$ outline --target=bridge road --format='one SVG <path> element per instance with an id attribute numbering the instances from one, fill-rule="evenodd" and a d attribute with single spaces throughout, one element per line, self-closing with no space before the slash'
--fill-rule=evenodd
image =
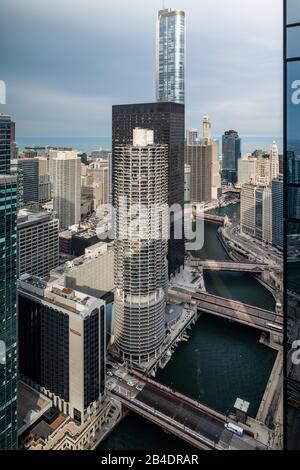
<path id="1" fill-rule="evenodd" d="M 162 390 L 158 390 L 147 383 L 136 399 L 143 403 L 149 406 L 153 406 L 158 411 L 176 421 L 212 442 L 218 444 L 224 430 L 224 422 L 206 413 L 199 409 L 181 401 L 173 395 L 171 399 L 169 394 Z"/>

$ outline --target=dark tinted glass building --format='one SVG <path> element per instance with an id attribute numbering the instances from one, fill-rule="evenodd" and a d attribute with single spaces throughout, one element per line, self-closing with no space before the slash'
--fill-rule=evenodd
<path id="1" fill-rule="evenodd" d="M 284 211 L 285 225 L 285 254 L 286 262 L 285 266 L 286 274 L 285 294 L 287 347 L 286 385 L 288 418 L 287 423 L 287 445 L 289 449 L 300 449 L 300 416 L 299 412 L 300 404 L 300 380 L 299 349 L 300 313 L 300 174 L 299 170 L 300 154 L 300 25 L 300 0 L 286 0 L 286 36 L 285 69 L 286 86 L 285 95 L 285 114 L 284 118 L 285 132 L 285 189 L 284 193 L 285 197 Z"/>
<path id="2" fill-rule="evenodd" d="M 284 239 L 283 234 L 283 229 L 284 225 L 283 218 L 283 209 L 284 205 L 283 192 L 283 180 L 279 179 L 272 181 L 272 244 L 281 250 L 283 249 L 283 243 Z"/>
<path id="3" fill-rule="evenodd" d="M 185 109 L 183 104 L 168 102 L 162 102 L 160 103 L 152 103 L 121 105 L 113 106 L 112 115 L 112 134 L 113 150 L 116 146 L 132 144 L 133 138 L 133 129 L 137 127 L 150 129 L 154 131 L 154 142 L 157 144 L 168 144 L 168 205 L 179 204 L 183 209 L 184 205 L 184 152 L 185 130 Z M 184 237 L 179 240 L 174 239 L 172 232 L 172 220 L 171 222 L 171 238 L 169 242 L 168 256 L 169 268 L 169 275 L 173 274 L 184 264 L 185 246 Z M 114 150 L 113 152 L 112 182 L 114 180 Z"/>
<path id="4" fill-rule="evenodd" d="M 0 253 L 0 327 L 0 450 L 7 449 L 16 449 L 17 445 L 17 351 L 16 324 L 16 256 L 17 242 L 16 227 L 17 205 L 17 182 L 15 177 L 10 176 L 11 144 L 14 132 L 14 126 L 9 115 L 0 115 Z"/>
<path id="5" fill-rule="evenodd" d="M 84 422 L 88 415 L 94 403 L 98 403 L 104 398 L 105 388 L 105 352 L 106 346 L 105 305 L 104 301 L 62 286 L 55 283 L 54 279 L 48 283 L 40 278 L 26 274 L 20 277 L 18 289 L 18 323 L 19 353 L 19 373 L 21 378 L 35 388 L 51 398 L 55 407 L 80 422 Z"/>
<path id="6" fill-rule="evenodd" d="M 222 138 L 222 180 L 226 183 L 236 183 L 237 179 L 238 161 L 241 157 L 241 140 L 237 132 L 233 130 L 230 130 L 225 132 Z"/>
<path id="7" fill-rule="evenodd" d="M 15 131 L 14 124 L 11 120 L 11 116 L 0 114 L 0 174 L 10 174 L 11 150 L 11 145 L 14 138 Z"/>

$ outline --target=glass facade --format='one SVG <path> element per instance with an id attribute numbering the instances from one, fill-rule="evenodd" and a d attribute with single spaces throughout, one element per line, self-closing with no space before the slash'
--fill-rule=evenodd
<path id="1" fill-rule="evenodd" d="M 11 148 L 11 143 L 13 136 L 12 134 L 13 132 L 12 126 L 14 125 L 11 120 L 10 116 L 0 114 L 0 174 L 10 174 Z"/>
<path id="2" fill-rule="evenodd" d="M 300 367 L 297 360 L 300 325 L 300 214 L 300 80 L 300 4 L 299 0 L 286 0 L 286 42 L 285 61 L 286 93 L 285 100 L 286 104 L 285 109 L 285 202 L 284 206 L 285 216 L 285 244 L 286 266 L 285 304 L 287 313 L 286 324 L 287 362 L 286 366 L 287 408 L 288 413 L 286 438 L 288 449 L 300 449 L 300 416 L 299 412 L 300 404 Z"/>
<path id="3" fill-rule="evenodd" d="M 225 132 L 222 138 L 222 180 L 227 183 L 236 183 L 237 181 L 238 160 L 241 158 L 241 140 L 237 132 L 233 130 Z"/>
<path id="4" fill-rule="evenodd" d="M 263 236 L 263 195 L 264 191 L 263 188 L 258 188 L 260 189 L 256 189 L 255 206 L 255 229 L 256 237 L 260 240 L 262 240 Z"/>
<path id="5" fill-rule="evenodd" d="M 184 104 L 185 98 L 185 13 L 181 11 L 174 11 L 166 9 L 159 12 L 157 31 L 157 76 L 156 97 L 157 101 L 171 101 Z"/>
<path id="6" fill-rule="evenodd" d="M 16 226 L 17 196 L 17 184 L 15 178 L 7 175 L 0 175 L 0 251 L 1 255 L 0 268 L 0 335 L 1 349 L 5 353 L 1 355 L 0 370 L 0 449 L 16 449 L 17 445 L 17 348 L 16 325 Z"/>

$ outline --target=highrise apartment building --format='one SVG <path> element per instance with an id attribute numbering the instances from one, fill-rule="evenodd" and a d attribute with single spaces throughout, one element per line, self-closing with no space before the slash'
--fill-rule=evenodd
<path id="1" fill-rule="evenodd" d="M 168 145 L 154 143 L 154 131 L 136 128 L 133 132 L 132 145 L 116 145 L 114 149 L 114 174 L 113 197 L 116 214 L 115 265 L 115 307 L 113 332 L 115 345 L 126 361 L 140 364 L 158 353 L 165 337 L 165 320 L 167 276 L 168 188 Z M 131 212 L 135 208 L 139 208 L 137 213 Z"/>
<path id="2" fill-rule="evenodd" d="M 47 276 L 51 270 L 57 267 L 59 263 L 59 221 L 54 215 L 44 212 L 33 213 L 28 211 L 20 211 L 17 221 L 17 271 L 18 277 L 22 274 L 27 273 L 41 277 Z"/>
<path id="3" fill-rule="evenodd" d="M 87 418 L 103 400 L 105 392 L 105 357 L 106 353 L 105 308 L 104 301 L 60 285 L 54 277 L 49 283 L 38 277 L 25 274 L 18 280 L 18 298 L 19 314 L 18 321 L 19 343 L 19 372 L 21 379 L 50 398 L 54 406 L 80 423 L 84 422 Z"/>
<path id="4" fill-rule="evenodd" d="M 182 11 L 168 9 L 160 10 L 158 16 L 156 46 L 156 101 L 167 101 L 180 103 L 184 104 L 185 100 L 185 13 Z"/>
<path id="5" fill-rule="evenodd" d="M 211 136 L 211 122 L 208 117 L 204 117 L 203 122 L 203 137 L 198 144 L 188 145 L 185 146 L 185 161 L 191 168 L 191 201 L 194 203 L 199 203 L 203 202 L 207 203 L 218 198 L 220 187 L 221 189 L 220 171 L 220 167 L 218 155 L 218 146 L 216 141 Z"/>
<path id="6" fill-rule="evenodd" d="M 237 181 L 238 162 L 241 157 L 241 140 L 237 132 L 233 130 L 230 130 L 225 132 L 222 138 L 222 180 L 226 183 L 236 183 Z"/>
<path id="7" fill-rule="evenodd" d="M 112 185 L 115 185 L 115 157 L 114 150 L 116 146 L 125 145 L 127 144 L 132 145 L 133 133 L 133 129 L 137 127 L 150 129 L 154 131 L 154 143 L 167 145 L 168 155 L 168 203 L 171 208 L 175 203 L 184 208 L 184 151 L 185 129 L 185 118 L 184 105 L 176 103 L 164 102 L 156 103 L 134 104 L 113 106 L 112 127 L 113 152 L 112 161 Z M 171 234 L 168 249 L 169 276 L 173 275 L 184 265 L 185 249 L 184 235 L 180 239 L 176 239 L 174 235 L 174 223 L 171 218 L 170 227 Z M 182 218 L 182 228 L 184 225 L 183 216 Z"/>
<path id="8" fill-rule="evenodd" d="M 80 222 L 81 216 L 81 161 L 76 152 L 72 151 L 51 151 L 50 164 L 50 173 L 52 186 L 53 202 L 53 207 L 59 219 L 60 227 L 61 229 L 65 229 Z"/>

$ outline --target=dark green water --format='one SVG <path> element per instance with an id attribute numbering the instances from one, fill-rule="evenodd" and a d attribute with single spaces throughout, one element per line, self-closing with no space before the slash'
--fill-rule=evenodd
<path id="1" fill-rule="evenodd" d="M 158 373 L 157 380 L 204 403 L 213 408 L 225 413 L 231 410 L 237 397 L 247 400 L 251 404 L 250 415 L 255 417 L 277 354 L 274 351 L 259 344 L 260 333 L 253 329 L 217 318 L 203 315 L 190 333 L 189 343 L 181 343 L 166 368 Z M 159 450 L 188 449 L 185 443 L 165 433 L 159 428 L 132 413 L 130 413 L 98 449 L 124 450 L 155 449 Z M 275 303 L 271 294 L 249 275 L 234 273 L 206 274 L 206 287 L 209 292 L 239 300 L 264 308 L 274 309 Z M 205 247 L 196 255 L 202 258 L 223 260 L 228 259 L 227 255 L 217 237 L 217 224 L 205 223 Z M 220 215 L 227 214 L 231 217 L 239 214 L 239 206 L 231 206 L 216 211 Z"/>

